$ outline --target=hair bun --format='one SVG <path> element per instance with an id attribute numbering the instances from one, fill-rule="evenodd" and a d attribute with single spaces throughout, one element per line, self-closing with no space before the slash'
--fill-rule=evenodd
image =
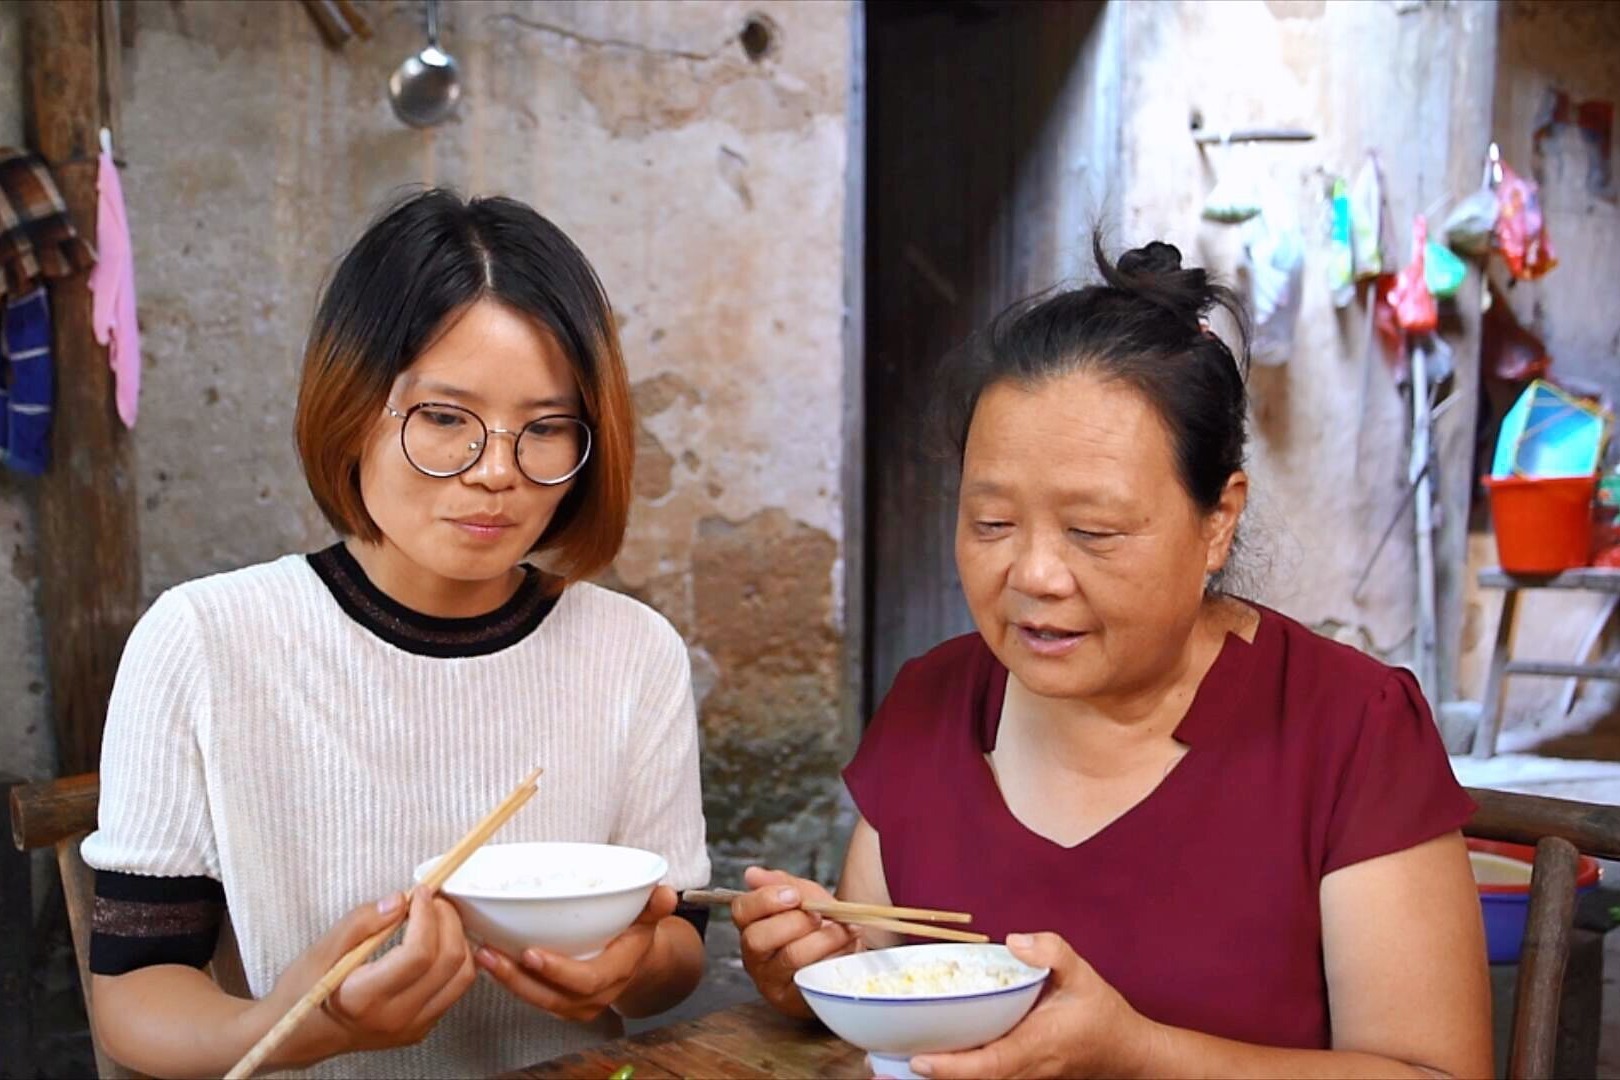
<path id="1" fill-rule="evenodd" d="M 1183 267 L 1181 252 L 1174 245 L 1161 241 L 1154 241 L 1124 253 L 1111 265 L 1102 251 L 1100 237 L 1093 236 L 1093 250 L 1097 266 L 1105 283 L 1120 293 L 1127 302 L 1149 304 L 1172 316 L 1177 324 L 1188 334 L 1201 333 L 1200 318 L 1211 307 L 1224 305 L 1224 297 L 1219 286 L 1212 282 L 1205 270 L 1199 267 Z"/>
<path id="2" fill-rule="evenodd" d="M 1172 274 L 1182 270 L 1182 254 L 1174 245 L 1160 241 L 1153 241 L 1143 247 L 1130 250 L 1121 255 L 1117 264 L 1118 270 L 1124 274 L 1134 276 Z"/>

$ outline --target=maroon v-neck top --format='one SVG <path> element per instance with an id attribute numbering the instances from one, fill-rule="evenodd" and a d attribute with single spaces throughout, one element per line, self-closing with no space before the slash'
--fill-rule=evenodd
<path id="1" fill-rule="evenodd" d="M 893 903 L 974 912 L 976 929 L 998 940 L 1012 932 L 1058 932 L 1142 1013 L 1161 1022 L 1256 1044 L 1323 1049 L 1331 1044 L 1318 891 L 1324 875 L 1350 864 L 1407 848 L 1459 828 L 1475 809 L 1451 770 L 1429 712 L 1413 678 L 1264 608 L 1252 644 L 1230 634 L 1174 735 L 1191 749 L 1151 794 L 1091 838 L 1068 849 L 1027 830 L 1009 811 L 984 756 L 994 746 L 1008 674 L 977 634 L 952 639 L 904 666 L 843 776 L 859 810 L 880 835 L 883 867 Z"/>

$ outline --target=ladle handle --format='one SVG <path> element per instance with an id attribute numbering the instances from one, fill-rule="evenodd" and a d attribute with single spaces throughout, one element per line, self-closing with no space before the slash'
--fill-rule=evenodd
<path id="1" fill-rule="evenodd" d="M 438 0 L 427 0 L 426 9 L 426 22 L 428 43 L 437 49 L 439 43 L 438 20 Z"/>

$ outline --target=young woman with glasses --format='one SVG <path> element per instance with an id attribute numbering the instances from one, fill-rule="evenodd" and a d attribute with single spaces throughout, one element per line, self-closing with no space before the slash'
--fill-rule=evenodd
<path id="1" fill-rule="evenodd" d="M 341 261 L 324 293 L 307 347 L 295 421 L 298 447 L 314 499 L 342 539 L 324 550 L 190 582 L 162 595 L 130 636 L 108 712 L 98 829 L 82 848 L 98 879 L 92 966 L 95 1023 L 104 1046 L 125 1065 L 151 1075 L 218 1075 L 230 1067 L 340 955 L 374 932 L 405 923 L 397 945 L 355 972 L 282 1048 L 272 1065 L 334 1076 L 491 1075 L 618 1035 L 622 1017 L 656 1014 L 687 996 L 703 972 L 702 915 L 677 909 L 675 889 L 705 884 L 708 873 L 689 659 L 678 633 L 649 607 L 584 581 L 610 564 L 622 542 L 631 495 L 633 412 L 611 309 L 591 266 L 563 232 L 522 203 L 432 190 L 408 199 L 378 220 Z M 469 946 L 447 901 L 396 891 L 416 863 L 449 847 L 535 763 L 547 767 L 538 794 L 499 839 L 614 842 L 663 854 L 671 869 L 638 923 L 586 962 L 532 949 L 517 957 Z"/>

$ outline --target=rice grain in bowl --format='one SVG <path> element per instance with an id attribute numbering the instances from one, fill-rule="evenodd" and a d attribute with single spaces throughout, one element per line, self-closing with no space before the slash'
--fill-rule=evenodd
<path id="1" fill-rule="evenodd" d="M 481 940 L 514 957 L 531 945 L 582 960 L 597 955 L 605 945 L 631 925 L 644 907 L 654 887 L 669 872 L 666 860 L 652 852 L 614 845 L 586 843 L 536 842 L 484 845 L 446 881 L 441 893 L 455 905 L 469 937 Z M 415 880 L 421 882 L 436 861 L 429 858 L 415 869 Z"/>
<path id="2" fill-rule="evenodd" d="M 1050 971 L 1025 965 L 1000 944 L 924 944 L 858 953 L 822 961 L 797 971 L 794 981 L 814 1013 L 841 1038 L 867 1051 L 875 1073 L 898 1077 L 911 1076 L 907 1063 L 912 1055 L 972 1049 L 993 1041 L 1012 1029 L 1035 1004 Z"/>

